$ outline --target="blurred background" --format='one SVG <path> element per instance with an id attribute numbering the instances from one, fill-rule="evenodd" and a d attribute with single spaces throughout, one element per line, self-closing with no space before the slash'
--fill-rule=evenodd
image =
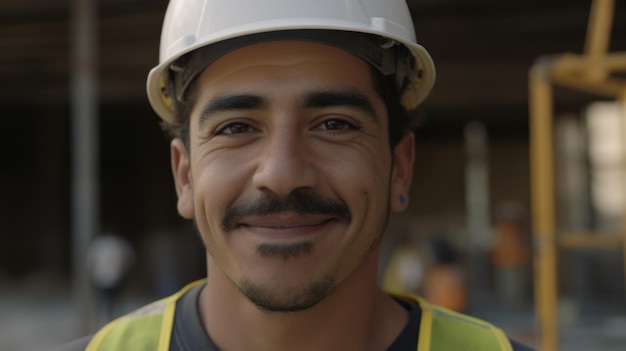
<path id="1" fill-rule="evenodd" d="M 556 344 L 544 343 L 554 332 L 562 350 L 624 350 L 626 346 L 626 304 L 624 260 L 625 165 L 623 122 L 625 109 L 612 92 L 626 89 L 624 55 L 626 51 L 626 1 L 603 1 L 615 6 L 606 37 L 608 51 L 623 53 L 614 60 L 621 70 L 610 74 L 610 91 L 558 86 L 542 96 L 551 102 L 550 147 L 530 149 L 541 130 L 531 129 L 529 102 L 529 71 L 536 62 L 546 62 L 565 53 L 581 55 L 585 50 L 592 0 L 409 0 L 418 38 L 435 59 L 438 77 L 433 93 L 421 107 L 414 180 L 408 212 L 392 217 L 382 248 L 381 282 L 387 289 L 416 292 L 437 303 L 484 318 L 503 327 L 514 338 L 547 351 L 556 351 Z M 0 111 L 2 124 L 0 191 L 0 350 L 48 350 L 79 336 L 91 333 L 107 320 L 167 294 L 204 275 L 204 252 L 191 224 L 177 216 L 169 159 L 169 143 L 144 95 L 147 71 L 157 63 L 160 31 L 167 0 L 1 0 L 0 9 Z M 557 239 L 570 232 L 586 233 L 599 240 L 557 245 Z M 532 191 L 542 171 L 553 171 L 553 186 Z M 553 214 L 536 201 L 542 189 L 554 200 Z M 554 226 L 536 227 L 547 215 Z M 543 163 L 533 163 L 542 155 L 554 156 Z"/>

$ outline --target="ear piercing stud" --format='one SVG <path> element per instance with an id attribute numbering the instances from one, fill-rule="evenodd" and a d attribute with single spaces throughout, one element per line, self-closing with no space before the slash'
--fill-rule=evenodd
<path id="1" fill-rule="evenodd" d="M 406 199 L 404 195 L 399 195 L 399 200 L 401 204 L 404 204 L 406 201 Z"/>

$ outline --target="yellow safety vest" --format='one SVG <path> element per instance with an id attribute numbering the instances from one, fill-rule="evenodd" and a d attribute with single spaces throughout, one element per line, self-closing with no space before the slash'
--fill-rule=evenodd
<path id="1" fill-rule="evenodd" d="M 145 306 L 136 311 L 116 319 L 97 332 L 88 345 L 85 351 L 168 351 L 173 327 L 176 302 L 188 291 L 198 285 L 203 284 L 204 279 L 190 284 L 175 294 Z M 499 329 L 484 321 L 434 306 L 416 296 L 399 296 L 417 301 L 422 311 L 419 332 L 417 351 L 441 351 L 464 350 L 499 351 L 512 351 L 512 347 L 506 335 Z"/>

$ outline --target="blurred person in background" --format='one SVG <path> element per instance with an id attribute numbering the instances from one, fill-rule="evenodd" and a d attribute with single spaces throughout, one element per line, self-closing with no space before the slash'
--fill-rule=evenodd
<path id="1" fill-rule="evenodd" d="M 391 213 L 407 209 L 415 148 L 412 127 L 416 107 L 423 101 L 434 83 L 434 65 L 427 51 L 416 42 L 411 16 L 404 0 L 171 0 L 162 31 L 160 63 L 149 73 L 147 87 L 151 104 L 172 135 L 171 159 L 180 216 L 193 221 L 206 248 L 207 278 L 191 284 L 175 294 L 119 318 L 96 333 L 66 346 L 63 350 L 356 350 L 527 350 L 509 339 L 501 330 L 484 321 L 439 308 L 415 296 L 392 296 L 377 287 L 379 244 Z"/>
<path id="2" fill-rule="evenodd" d="M 436 305 L 447 308 L 454 311 L 463 312 L 467 307 L 467 288 L 465 282 L 465 278 L 461 266 L 459 257 L 451 243 L 442 235 L 436 235 L 429 242 L 429 246 L 432 258 L 431 262 L 426 270 L 423 286 L 423 297 L 428 301 Z"/>
<path id="3" fill-rule="evenodd" d="M 443 234 L 437 234 L 422 242 L 414 236 L 406 236 L 402 242 L 394 248 L 389 261 L 384 271 L 383 282 L 383 287 L 385 291 L 395 294 L 414 294 L 421 295 L 425 300 L 438 306 L 458 312 L 464 312 L 467 306 L 467 294 L 465 280 L 458 256 L 452 246 Z"/>
<path id="4" fill-rule="evenodd" d="M 422 245 L 412 235 L 404 234 L 401 241 L 393 248 L 389 261 L 386 266 L 383 275 L 383 287 L 385 291 L 397 294 L 421 294 L 422 290 L 425 272 L 427 268 L 427 259 L 422 251 Z"/>
<path id="5" fill-rule="evenodd" d="M 115 316 L 120 295 L 125 280 L 134 263 L 135 257 L 134 251 L 128 240 L 121 236 L 110 233 L 105 233 L 94 238 L 90 245 L 87 257 L 91 281 L 96 291 L 96 295 L 97 313 L 99 321 L 106 322 Z"/>
<path id="6" fill-rule="evenodd" d="M 521 219 L 523 214 L 520 202 L 510 200 L 496 206 L 496 224 L 494 229 L 496 240 L 491 253 L 491 258 L 494 266 L 495 282 L 495 290 L 499 300 L 504 305 L 508 307 L 523 307 L 524 296 L 528 289 L 527 282 L 527 272 L 530 262 L 530 248 L 521 224 Z"/>

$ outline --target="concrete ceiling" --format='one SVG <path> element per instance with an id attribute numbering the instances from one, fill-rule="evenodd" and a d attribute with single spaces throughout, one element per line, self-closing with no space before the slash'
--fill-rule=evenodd
<path id="1" fill-rule="evenodd" d="M 518 118 L 524 113 L 527 99 L 527 71 L 537 57 L 549 54 L 582 51 L 591 0 L 554 0 L 550 1 L 528 0 L 411 0 L 409 3 L 415 20 L 418 39 L 431 53 L 437 65 L 438 77 L 435 89 L 424 107 L 432 113 L 453 119 L 497 111 L 502 114 L 511 109 L 517 109 Z M 71 2 L 59 0 L 3 0 L 0 4 L 0 82 L 0 105 L 45 104 L 65 104 L 69 101 Z M 157 61 L 160 27 L 167 1 L 163 0 L 100 0 L 98 4 L 99 72 L 99 90 L 102 104 L 146 103 L 144 88 L 146 74 Z M 620 1 L 617 6 L 611 49 L 626 51 L 626 4 Z"/>

